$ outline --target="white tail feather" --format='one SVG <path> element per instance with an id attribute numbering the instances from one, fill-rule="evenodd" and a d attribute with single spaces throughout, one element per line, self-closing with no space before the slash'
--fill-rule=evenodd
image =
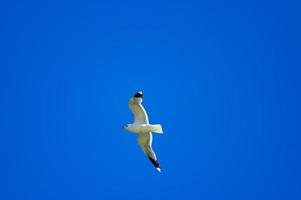
<path id="1" fill-rule="evenodd" d="M 149 125 L 151 132 L 163 134 L 163 132 L 162 128 L 160 124 L 156 124 L 154 125 Z"/>

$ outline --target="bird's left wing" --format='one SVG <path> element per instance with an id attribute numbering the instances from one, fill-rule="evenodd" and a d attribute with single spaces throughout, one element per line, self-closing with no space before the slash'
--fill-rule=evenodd
<path id="1" fill-rule="evenodd" d="M 151 146 L 152 146 L 152 133 L 150 132 L 146 133 L 139 134 L 138 141 L 138 143 L 142 149 L 145 154 L 156 168 L 159 172 L 161 171 L 160 166 L 157 159 L 156 155 Z"/>
<path id="2" fill-rule="evenodd" d="M 131 99 L 130 97 L 129 103 L 129 107 L 130 109 L 133 113 L 135 118 L 134 120 L 134 124 L 147 124 L 149 123 L 148 116 L 143 106 L 142 105 L 142 92 L 137 92 Z"/>

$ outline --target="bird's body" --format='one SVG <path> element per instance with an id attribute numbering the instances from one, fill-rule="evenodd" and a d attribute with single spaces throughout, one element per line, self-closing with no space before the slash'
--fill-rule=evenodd
<path id="1" fill-rule="evenodd" d="M 147 124 L 128 124 L 127 126 L 127 130 L 133 133 L 138 133 L 138 134 L 150 132 L 160 133 L 162 134 L 163 132 L 160 124 L 153 124 L 155 125 Z"/>
<path id="2" fill-rule="evenodd" d="M 142 103 L 142 92 L 137 92 L 129 101 L 129 106 L 130 110 L 134 113 L 135 118 L 133 124 L 129 124 L 124 126 L 125 129 L 133 133 L 135 133 L 139 134 L 137 141 L 140 146 L 145 154 L 150 160 L 155 167 L 160 173 L 160 166 L 158 162 L 155 154 L 151 146 L 152 146 L 152 132 L 161 134 L 163 133 L 162 128 L 160 124 L 149 124 L 148 116 L 144 108 L 141 103 Z"/>

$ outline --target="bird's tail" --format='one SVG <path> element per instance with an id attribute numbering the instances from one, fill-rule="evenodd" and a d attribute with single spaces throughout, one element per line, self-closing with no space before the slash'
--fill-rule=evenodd
<path id="1" fill-rule="evenodd" d="M 152 125 L 149 125 L 151 132 L 162 134 L 163 134 L 163 132 L 162 128 L 160 124 L 156 124 Z"/>

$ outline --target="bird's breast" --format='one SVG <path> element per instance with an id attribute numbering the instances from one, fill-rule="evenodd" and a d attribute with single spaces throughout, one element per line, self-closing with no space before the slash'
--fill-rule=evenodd
<path id="1" fill-rule="evenodd" d="M 135 124 L 130 127 L 130 131 L 136 133 L 141 133 L 148 132 L 148 128 L 146 124 Z"/>

